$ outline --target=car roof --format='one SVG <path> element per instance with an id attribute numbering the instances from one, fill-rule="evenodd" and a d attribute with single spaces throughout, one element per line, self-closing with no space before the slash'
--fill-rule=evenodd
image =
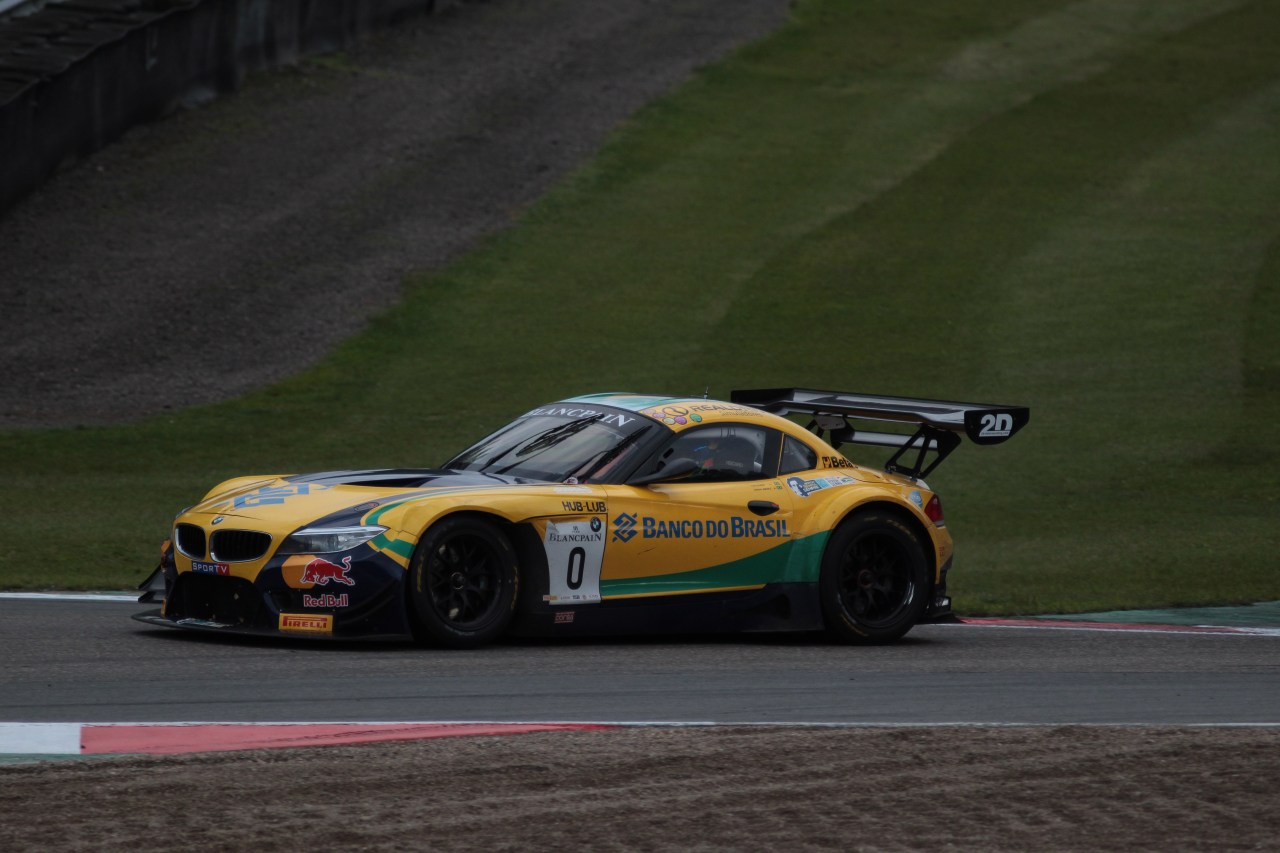
<path id="1" fill-rule="evenodd" d="M 803 431 L 799 426 L 786 419 L 754 407 L 711 399 L 692 397 L 670 397 L 612 392 L 580 396 L 562 401 L 562 403 L 604 405 L 635 412 L 664 424 L 674 431 L 701 425 L 727 421 L 740 422 L 755 422 L 788 432 Z"/>

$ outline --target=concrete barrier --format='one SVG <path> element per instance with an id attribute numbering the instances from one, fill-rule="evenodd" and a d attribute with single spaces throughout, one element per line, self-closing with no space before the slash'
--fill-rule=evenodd
<path id="1" fill-rule="evenodd" d="M 186 100 L 201 100 L 237 89 L 249 72 L 295 64 L 300 56 L 341 48 L 365 32 L 438 8 L 438 0 L 63 0 L 30 15 L 0 22 L 0 216 L 63 166 L 97 151 L 137 124 L 161 117 Z"/>

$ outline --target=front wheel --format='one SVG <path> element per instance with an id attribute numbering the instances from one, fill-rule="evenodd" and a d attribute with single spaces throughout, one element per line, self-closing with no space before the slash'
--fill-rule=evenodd
<path id="1" fill-rule="evenodd" d="M 507 537 L 494 523 L 473 517 L 445 518 L 427 530 L 414 553 L 409 572 L 409 595 L 412 621 L 420 637 L 454 648 L 469 648 L 495 641 L 503 634 L 513 615 L 518 589 L 518 568 L 515 553 Z"/>
<path id="2" fill-rule="evenodd" d="M 881 513 L 867 513 L 854 516 L 842 523 L 833 534 L 824 555 L 819 585 L 822 610 L 828 634 L 845 642 L 890 642 L 904 636 L 922 616 L 927 601 L 928 583 L 924 546 L 915 531 L 894 516 Z"/>

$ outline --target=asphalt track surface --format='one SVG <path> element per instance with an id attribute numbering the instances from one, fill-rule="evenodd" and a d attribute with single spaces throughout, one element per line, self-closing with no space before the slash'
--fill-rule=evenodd
<path id="1" fill-rule="evenodd" d="M 918 627 L 901 643 L 882 647 L 844 647 L 808 635 L 517 642 L 466 652 L 425 649 L 406 644 L 354 644 L 232 639 L 147 627 L 128 618 L 146 607 L 125 601 L 0 600 L 0 645 L 6 657 L 0 672 L 0 720 L 5 722 L 576 721 L 875 724 L 880 725 L 995 724 L 1280 725 L 1280 636 L 947 625 Z"/>

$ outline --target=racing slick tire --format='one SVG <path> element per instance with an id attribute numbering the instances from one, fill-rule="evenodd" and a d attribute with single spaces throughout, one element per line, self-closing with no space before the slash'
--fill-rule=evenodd
<path id="1" fill-rule="evenodd" d="M 519 576 L 516 553 L 507 536 L 493 523 L 479 518 L 463 516 L 443 520 L 430 527 L 420 541 L 412 559 L 408 576 L 410 617 L 418 639 L 453 648 L 470 648 L 492 642 L 501 637 L 511 620 L 517 599 Z"/>
<path id="2" fill-rule="evenodd" d="M 871 511 L 854 515 L 840 524 L 832 536 L 824 554 L 819 584 L 820 603 L 828 636 L 843 642 L 862 643 L 885 643 L 900 639 L 920 619 L 926 606 L 929 589 L 925 551 L 917 533 L 892 514 Z"/>

